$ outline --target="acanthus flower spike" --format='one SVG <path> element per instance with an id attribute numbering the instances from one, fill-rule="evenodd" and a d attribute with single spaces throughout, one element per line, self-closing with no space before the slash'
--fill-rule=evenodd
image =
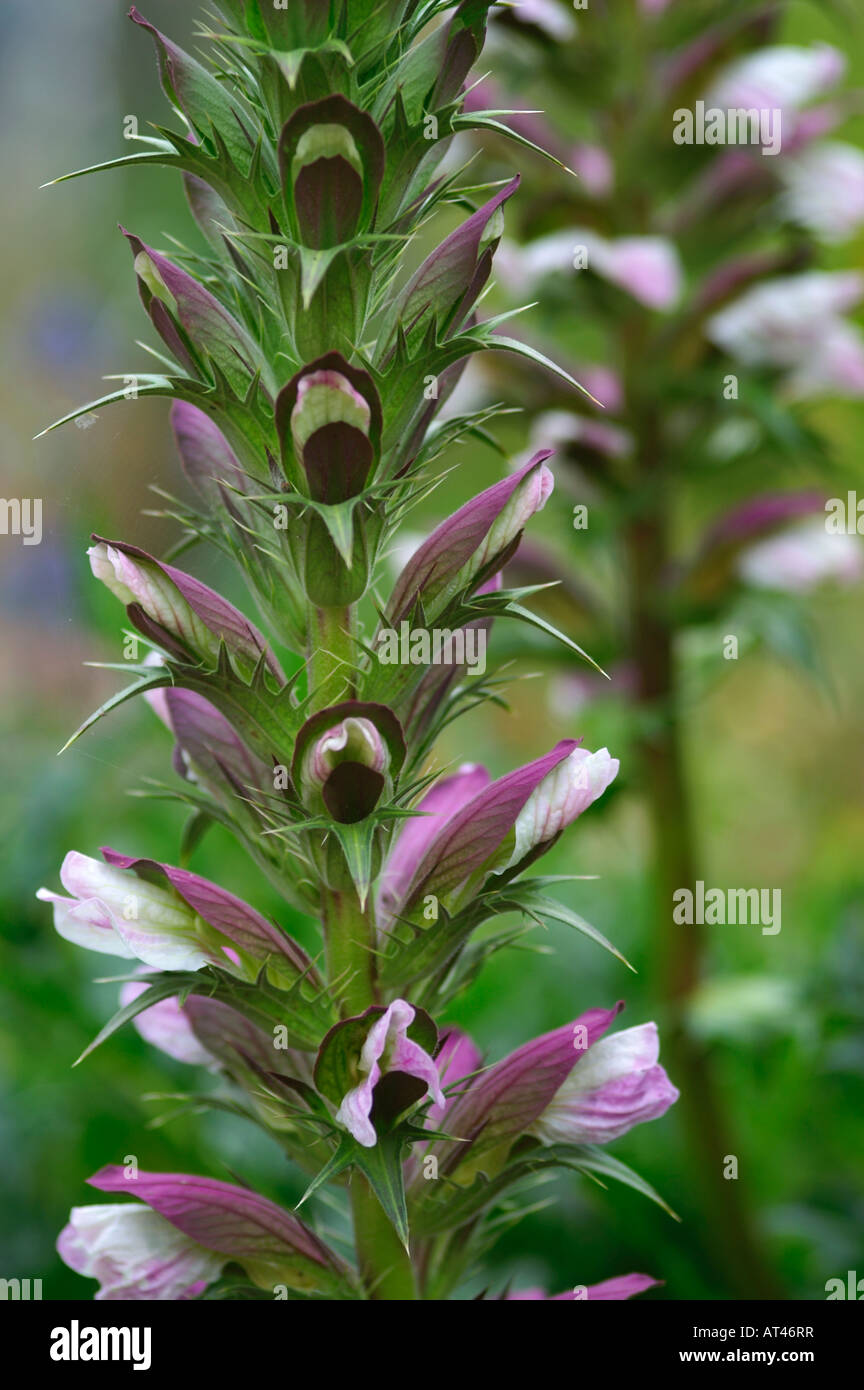
<path id="1" fill-rule="evenodd" d="M 173 782 L 146 787 L 190 813 L 172 863 L 105 849 L 102 861 L 73 851 L 60 869 L 64 893 L 42 890 L 62 937 L 122 962 L 120 1005 L 83 1056 L 131 1021 L 150 1045 L 186 1068 L 193 1114 L 208 1106 L 265 1131 L 306 1182 L 303 1219 L 247 1186 L 201 1176 L 103 1168 L 90 1184 L 122 1202 L 75 1208 L 57 1248 L 106 1300 L 256 1298 L 407 1301 L 453 1295 L 492 1230 L 485 1219 L 525 1164 L 579 1166 L 552 1131 L 608 1133 L 657 1112 L 668 1099 L 644 1029 L 583 1061 L 580 1086 L 569 1024 L 488 1067 L 473 1041 L 449 1021 L 451 1003 L 490 956 L 549 914 L 609 943 L 523 873 L 613 782 L 618 760 L 569 739 L 497 778 L 438 739 L 466 709 L 500 701 L 501 671 L 486 669 L 486 639 L 514 619 L 560 639 L 563 635 L 516 601 L 535 589 L 506 587 L 503 572 L 552 492 L 549 440 L 475 497 L 454 470 L 455 510 L 418 544 L 388 596 L 385 563 L 407 518 L 444 476 L 436 461 L 460 438 L 487 438 L 495 409 L 466 409 L 451 399 L 467 361 L 486 348 L 518 353 L 574 388 L 570 374 L 481 315 L 518 174 L 474 184 L 445 157 L 462 131 L 509 132 L 469 94 L 491 4 L 476 0 L 418 6 L 409 0 L 218 1 L 201 34 L 212 46 L 211 64 L 186 53 L 132 8 L 130 19 L 152 39 L 174 121 L 112 165 L 162 164 L 181 176 L 200 239 L 195 250 L 168 230 L 169 255 L 127 232 L 141 301 L 156 334 L 160 374 L 141 375 L 135 395 L 166 396 L 187 492 L 168 499 L 169 558 L 210 546 L 226 594 L 241 580 L 253 597 L 262 628 L 196 576 L 129 544 L 93 536 L 90 563 L 151 651 L 129 663 L 138 679 L 107 702 L 80 730 L 140 692 L 174 737 Z M 194 870 L 213 824 L 234 839 L 253 867 L 240 897 Z M 385 627 L 431 634 L 438 643 L 428 656 L 384 660 Z M 324 1183 L 355 1248 L 347 1259 L 318 1232 Z M 593 1047 L 615 1013 L 597 1009 L 582 1017 Z M 587 154 L 600 207 L 610 178 L 596 151 Z M 626 1297 L 645 1276 L 627 1276 L 589 1297 Z M 517 927 L 478 933 L 503 913 L 522 915 Z M 462 219 L 433 231 L 447 207 Z M 467 654 L 482 637 L 482 663 Z"/>

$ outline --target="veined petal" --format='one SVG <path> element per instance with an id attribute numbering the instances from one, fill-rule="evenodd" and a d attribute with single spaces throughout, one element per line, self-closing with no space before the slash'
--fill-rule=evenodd
<path id="1" fill-rule="evenodd" d="M 98 899 L 88 899 L 80 903 L 76 899 L 66 898 L 45 888 L 40 888 L 36 895 L 40 900 L 52 903 L 55 929 L 61 937 L 83 948 L 128 959 L 134 958 L 134 954 L 115 930 L 113 917 L 107 906 Z"/>
<path id="2" fill-rule="evenodd" d="M 217 884 L 187 870 L 146 858 L 125 855 L 104 846 L 102 852 L 107 862 L 123 879 L 137 893 L 139 884 L 144 884 L 155 892 L 180 902 L 193 919 L 199 918 L 227 940 L 223 943 L 215 937 L 208 941 L 209 959 L 224 966 L 227 958 L 237 960 L 228 943 L 257 960 L 268 959 L 278 977 L 287 975 L 292 980 L 301 975 L 316 978 L 309 958 L 300 946 L 248 904 Z M 160 874 L 174 894 L 150 884 L 138 875 L 129 876 L 128 869 Z"/>
<path id="3" fill-rule="evenodd" d="M 532 1127 L 531 1132 L 544 1143 L 609 1143 L 639 1123 L 661 1116 L 680 1095 L 658 1062 L 659 1042 L 655 1023 L 647 1023 L 600 1040 L 587 1049 Z"/>
<path id="4" fill-rule="evenodd" d="M 377 916 L 379 930 L 387 930 L 400 911 L 405 899 L 405 893 L 417 865 L 450 817 L 472 800 L 474 796 L 490 783 L 488 771 L 479 764 L 465 764 L 456 773 L 437 782 L 416 806 L 417 816 L 407 821 L 394 842 L 378 883 Z"/>
<path id="5" fill-rule="evenodd" d="M 611 757 L 605 747 L 594 753 L 577 747 L 548 774 L 530 796 L 517 817 L 515 828 L 516 844 L 508 866 L 516 865 L 534 848 L 551 840 L 601 796 L 617 775 L 620 761 Z"/>
<path id="6" fill-rule="evenodd" d="M 490 873 L 495 866 L 495 859 L 531 794 L 547 775 L 577 747 L 577 740 L 561 740 L 550 753 L 484 787 L 464 807 L 449 818 L 431 843 L 417 866 L 405 891 L 404 906 L 409 907 L 425 893 L 448 894 L 459 888 L 472 875 L 488 863 Z"/>
<path id="7" fill-rule="evenodd" d="M 372 1023 L 362 1047 L 357 1069 L 363 1079 L 344 1096 L 335 1117 L 364 1147 L 373 1147 L 377 1142 L 377 1134 L 370 1118 L 374 1099 L 374 1089 L 381 1077 L 389 1072 L 401 1072 L 424 1081 L 436 1105 L 443 1107 L 446 1102 L 441 1088 L 438 1070 L 433 1060 L 425 1050 L 406 1034 L 415 1017 L 414 1007 L 398 998 Z"/>
<path id="8" fill-rule="evenodd" d="M 470 586 L 471 578 L 498 557 L 502 566 L 527 520 L 543 507 L 552 490 L 554 479 L 544 462 L 552 451 L 544 449 L 535 454 L 523 467 L 477 496 L 444 521 L 411 556 L 397 582 L 388 605 L 388 623 L 394 627 L 411 613 L 418 601 L 422 602 L 428 618 L 441 609 L 457 592 Z"/>
<path id="9" fill-rule="evenodd" d="M 58 1252 L 65 1263 L 79 1274 L 99 1281 L 100 1287 L 94 1296 L 96 1300 L 133 1301 L 176 1301 L 191 1299 L 219 1277 L 227 1258 L 213 1253 L 181 1233 L 157 1212 L 137 1203 L 73 1207 L 67 1225 L 60 1234 L 57 1243 Z"/>
<path id="10" fill-rule="evenodd" d="M 448 1132 L 471 1142 L 454 1146 L 456 1152 L 448 1155 L 448 1168 L 464 1167 L 487 1150 L 532 1129 L 573 1069 L 586 1047 L 590 1048 L 603 1034 L 623 1007 L 620 1001 L 612 1010 L 596 1009 L 588 1011 L 572 1023 L 530 1041 L 478 1077 L 448 1112 Z"/>
<path id="11" fill-rule="evenodd" d="M 349 1273 L 343 1262 L 298 1218 L 257 1193 L 219 1180 L 182 1174 L 140 1172 L 130 1178 L 121 1167 L 107 1166 L 87 1181 L 104 1192 L 120 1192 L 138 1197 L 192 1241 L 225 1258 L 233 1259 L 243 1265 L 252 1281 L 266 1288 L 283 1282 L 292 1287 L 334 1294 L 346 1291 Z"/>

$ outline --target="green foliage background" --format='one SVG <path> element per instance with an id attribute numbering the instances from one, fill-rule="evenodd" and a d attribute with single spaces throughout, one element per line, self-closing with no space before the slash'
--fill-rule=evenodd
<path id="1" fill-rule="evenodd" d="M 122 0 L 6 1 L 0 53 L 0 123 L 7 202 L 0 271 L 3 312 L 0 393 L 4 496 L 44 498 L 45 536 L 38 548 L 0 537 L 0 683 L 3 774 L 0 790 L 0 1277 L 42 1277 L 47 1298 L 89 1297 L 89 1288 L 57 1258 L 53 1243 L 71 1205 L 91 1200 L 83 1180 L 100 1166 L 135 1154 L 144 1168 L 240 1175 L 275 1197 L 290 1201 L 297 1189 L 276 1148 L 229 1117 L 185 1117 L 153 1129 L 147 1124 L 173 1106 L 142 1097 L 189 1088 L 191 1075 L 125 1030 L 73 1072 L 70 1065 L 114 1007 L 117 986 L 92 983 L 120 963 L 87 954 L 60 940 L 33 892 L 42 883 L 55 888 L 61 858 L 70 847 L 94 855 L 99 845 L 175 861 L 183 822 L 180 808 L 130 797 L 145 776 L 170 777 L 168 737 L 144 705 L 126 706 L 59 759 L 54 754 L 81 719 L 116 687 L 114 677 L 81 664 L 121 657 L 117 605 L 90 577 L 85 552 L 91 530 L 158 550 L 171 540 L 171 527 L 142 514 L 149 484 L 180 488 L 164 403 L 130 403 L 32 444 L 37 429 L 100 391 L 102 372 L 146 369 L 147 356 L 132 343 L 146 331 L 118 221 L 160 247 L 167 229 L 191 240 L 196 234 L 177 182 L 167 173 L 122 171 L 39 192 L 37 185 L 61 172 L 123 152 L 123 118 L 161 119 L 163 110 L 150 43 L 125 23 Z M 768 1249 L 791 1298 L 823 1298 L 825 1280 L 864 1265 L 861 1169 L 864 1053 L 864 889 L 860 591 L 825 591 L 807 605 L 817 659 L 813 674 L 768 653 L 726 664 L 707 687 L 696 681 L 689 717 L 690 764 L 708 883 L 782 888 L 783 931 L 773 938 L 747 926 L 716 928 L 711 981 L 698 1000 L 697 1023 L 710 1035 L 739 1140 L 741 1172 L 755 1199 Z M 544 687 L 559 668 L 542 653 L 520 669 L 541 677 L 513 685 L 510 714 L 479 712 L 452 729 L 446 756 L 486 761 L 497 775 L 572 733 L 623 756 L 620 783 L 561 843 L 543 870 L 600 876 L 572 887 L 569 901 L 613 940 L 639 970 L 638 977 L 560 926 L 537 942 L 548 952 L 497 956 L 453 1015 L 493 1057 L 595 1005 L 626 997 L 628 1025 L 655 1016 L 646 884 L 650 868 L 639 790 L 627 768 L 628 720 L 613 696 L 573 715 L 551 711 Z M 674 1111 L 615 1144 L 614 1152 L 649 1178 L 683 1217 L 680 1225 L 624 1188 L 608 1193 L 567 1175 L 537 1194 L 549 1203 L 511 1231 L 494 1251 L 493 1279 L 560 1289 L 639 1269 L 667 1281 L 654 1298 L 725 1298 L 729 1293 L 703 1251 L 694 1192 Z M 198 849 L 193 866 L 303 933 L 218 828 Z M 814 406 L 811 419 L 828 433 L 841 468 L 864 493 L 860 446 L 864 404 Z M 803 4 L 792 13 L 790 40 L 824 38 L 848 52 L 852 80 L 864 87 L 864 32 Z M 602 563 L 602 532 L 582 546 L 562 495 L 535 522 L 534 537 L 578 565 Z M 425 505 L 434 519 L 499 476 L 496 457 L 479 446 L 458 451 L 458 473 Z M 146 16 L 189 47 L 198 3 L 150 0 Z M 524 448 L 528 423 L 515 415 L 501 432 L 508 449 Z M 706 477 L 706 514 L 723 503 L 724 479 Z M 212 562 L 197 571 L 217 587 L 232 589 Z"/>

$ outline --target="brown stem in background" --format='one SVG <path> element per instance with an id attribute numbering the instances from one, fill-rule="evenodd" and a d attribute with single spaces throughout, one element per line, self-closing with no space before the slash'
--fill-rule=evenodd
<path id="1" fill-rule="evenodd" d="M 700 1193 L 706 1249 L 736 1297 L 762 1299 L 781 1297 L 776 1277 L 766 1259 L 746 1194 L 746 1177 L 727 1179 L 723 1177 L 724 1155 L 737 1154 L 742 1171 L 746 1166 L 721 1097 L 710 1051 L 688 1028 L 688 1008 L 701 979 L 706 944 L 704 927 L 677 925 L 672 916 L 674 890 L 693 887 L 699 874 L 684 761 L 675 658 L 675 624 L 662 585 L 671 560 L 668 538 L 669 484 L 657 410 L 650 405 L 637 413 L 637 509 L 626 535 L 629 572 L 631 646 L 637 672 L 641 725 L 637 748 L 652 828 L 654 861 L 653 908 L 657 948 L 657 993 L 663 1007 L 663 1043 L 667 1068 L 682 1094 L 677 1108 L 695 1168 Z"/>

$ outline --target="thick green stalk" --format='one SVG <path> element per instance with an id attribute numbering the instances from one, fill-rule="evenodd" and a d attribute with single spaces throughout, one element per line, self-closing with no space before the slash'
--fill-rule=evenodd
<path id="1" fill-rule="evenodd" d="M 322 888 L 323 927 L 325 936 L 328 980 L 338 990 L 344 1014 L 357 1015 L 376 1002 L 375 979 L 375 942 L 374 929 L 369 913 L 362 910 L 354 888 L 342 891 Z"/>
<path id="2" fill-rule="evenodd" d="M 309 607 L 309 623 L 308 688 L 312 695 L 309 713 L 353 696 L 355 682 L 354 611 L 352 606 L 332 608 Z"/>

